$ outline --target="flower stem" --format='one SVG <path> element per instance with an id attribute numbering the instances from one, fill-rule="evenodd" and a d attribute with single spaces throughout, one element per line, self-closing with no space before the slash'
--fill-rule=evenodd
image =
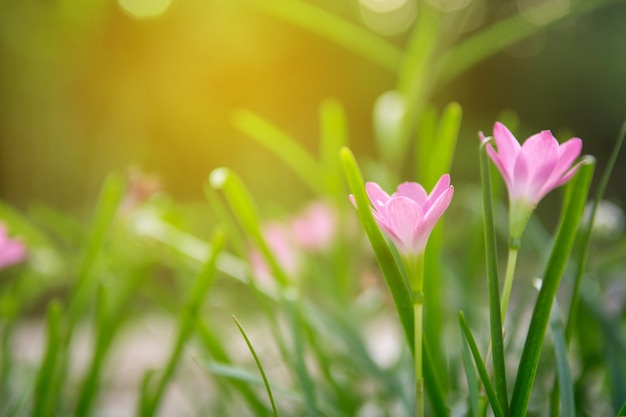
<path id="1" fill-rule="evenodd" d="M 509 248 L 505 278 L 501 299 L 501 312 L 502 322 L 505 322 L 506 313 L 514 275 L 516 264 L 517 257 L 519 249 L 519 245 L 515 245 L 511 244 Z"/>
<path id="2" fill-rule="evenodd" d="M 422 351 L 423 325 L 423 310 L 424 294 L 423 290 L 424 272 L 424 253 L 419 254 L 409 262 L 410 281 L 413 293 L 414 327 L 414 357 L 415 369 L 416 391 L 415 416 L 420 417 L 424 416 L 424 388 Z"/>

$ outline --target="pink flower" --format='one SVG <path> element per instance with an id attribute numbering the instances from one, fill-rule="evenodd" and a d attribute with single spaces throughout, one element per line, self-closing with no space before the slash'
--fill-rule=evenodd
<path id="1" fill-rule="evenodd" d="M 11 239 L 8 236 L 7 231 L 4 225 L 0 222 L 0 270 L 14 264 L 21 262 L 26 259 L 26 248 L 19 240 Z"/>
<path id="2" fill-rule="evenodd" d="M 292 277 L 296 275 L 300 267 L 300 260 L 299 255 L 294 245 L 288 229 L 283 225 L 279 223 L 269 223 L 263 226 L 262 231 L 263 236 L 273 255 L 278 263 L 285 273 Z M 264 283 L 268 283 L 272 281 L 272 276 L 270 268 L 262 254 L 258 250 L 253 249 L 250 254 L 250 261 L 253 272 L 257 278 Z"/>
<path id="3" fill-rule="evenodd" d="M 399 185 L 396 192 L 389 196 L 377 183 L 371 182 L 366 183 L 366 190 L 372 205 L 372 213 L 379 226 L 389 237 L 403 255 L 415 255 L 423 252 L 429 237 L 438 220 L 448 207 L 453 197 L 454 189 L 450 184 L 450 175 L 444 174 L 429 195 L 420 184 L 413 182 L 406 182 Z M 352 195 L 351 200 L 356 205 Z"/>
<path id="4" fill-rule="evenodd" d="M 577 171 L 579 164 L 572 166 L 573 162 L 580 154 L 583 142 L 578 138 L 573 138 L 560 145 L 549 130 L 545 130 L 530 137 L 521 145 L 509 130 L 501 122 L 496 122 L 493 131 L 497 152 L 491 144 L 487 144 L 487 153 L 501 173 L 507 186 L 511 207 L 511 216 L 512 236 L 519 237 L 530 215 L 538 203 L 546 194 L 570 180 Z M 485 140 L 484 136 L 480 133 L 481 140 Z"/>
<path id="5" fill-rule="evenodd" d="M 331 245 L 336 233 L 338 220 L 337 215 L 333 209 L 328 203 L 321 202 L 315 202 L 309 205 L 302 214 L 292 220 L 292 230 L 295 241 L 303 248 L 315 252 L 324 250 Z"/>

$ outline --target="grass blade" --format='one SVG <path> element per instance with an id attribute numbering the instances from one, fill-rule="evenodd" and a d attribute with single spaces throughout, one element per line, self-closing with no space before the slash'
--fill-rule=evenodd
<path id="1" fill-rule="evenodd" d="M 211 245 L 212 250 L 210 255 L 195 279 L 184 309 L 180 317 L 177 336 L 164 371 L 154 392 L 146 386 L 146 391 L 143 392 L 144 395 L 149 394 L 149 400 L 142 399 L 142 417 L 151 417 L 156 413 L 168 385 L 176 370 L 185 345 L 195 326 L 198 315 L 203 301 L 214 279 L 217 269 L 217 262 L 218 256 L 222 249 L 224 244 L 224 237 L 222 233 L 216 232 Z"/>
<path id="2" fill-rule="evenodd" d="M 259 218 L 254 201 L 251 196 L 248 190 L 238 176 L 228 168 L 218 168 L 211 172 L 209 180 L 211 185 L 217 189 L 222 189 L 230 206 L 245 232 L 254 242 L 268 264 L 275 278 L 282 287 L 288 286 L 290 279 L 278 262 L 262 234 Z"/>
<path id="3" fill-rule="evenodd" d="M 511 416 L 516 417 L 522 417 L 526 415 L 529 400 L 534 381 L 553 302 L 572 247 L 574 242 L 586 200 L 595 165 L 595 161 L 592 157 L 586 156 L 576 175 L 568 185 L 557 235 L 546 268 L 543 278 L 543 283 L 536 302 L 519 366 L 511 402 Z"/>
<path id="4" fill-rule="evenodd" d="M 245 133 L 272 152 L 284 163 L 316 194 L 323 195 L 325 190 L 320 180 L 322 171 L 318 162 L 293 138 L 285 132 L 261 117 L 247 110 L 238 110 L 233 113 L 233 122 L 236 128 Z"/>
<path id="5" fill-rule="evenodd" d="M 351 151 L 344 147 L 340 153 L 343 169 L 351 191 L 354 196 L 358 207 L 368 208 L 357 210 L 359 218 L 374 251 L 377 261 L 389 288 L 405 334 L 410 351 L 414 351 L 414 323 L 412 296 L 407 284 L 394 258 L 393 254 L 374 219 L 369 207 L 370 203 L 365 191 L 364 181 L 359 167 Z M 423 361 L 425 387 L 432 404 L 437 411 L 438 416 L 448 416 L 443 394 L 440 385 L 435 382 L 437 373 L 433 368 L 433 361 L 427 358 Z M 424 352 L 428 355 L 428 347 L 425 343 Z"/>
<path id="6" fill-rule="evenodd" d="M 347 125 L 345 113 L 344 109 L 339 101 L 333 99 L 329 99 L 322 102 L 320 109 L 320 155 L 321 165 L 325 180 L 325 186 L 329 193 L 334 196 L 337 200 L 343 200 L 345 197 L 341 167 L 338 157 L 338 153 L 342 147 L 347 145 L 348 140 Z"/>
<path id="7" fill-rule="evenodd" d="M 472 354 L 467 342 L 464 341 L 461 345 L 461 349 L 462 359 L 467 379 L 469 399 L 470 403 L 471 415 L 476 417 L 478 416 L 479 396 L 479 387 L 476 374 L 475 373 L 475 368 L 472 362 Z M 462 337 L 465 338 L 465 335 L 461 332 Z"/>
<path id="8" fill-rule="evenodd" d="M 490 327 L 495 384 L 500 406 L 508 416 L 508 394 L 506 380 L 506 373 L 504 357 L 504 348 L 502 332 L 502 319 L 500 305 L 500 298 L 497 257 L 495 223 L 491 180 L 489 160 L 486 153 L 487 140 L 480 144 L 480 166 L 483 194 L 483 207 L 485 250 L 488 284 L 490 319 Z"/>
<path id="9" fill-rule="evenodd" d="M 59 349 L 62 345 L 61 324 L 61 305 L 53 299 L 48 306 L 47 313 L 47 345 L 43 360 L 37 376 L 37 380 L 35 390 L 35 397 L 32 415 L 34 417 L 44 417 L 51 416 L 56 414 L 54 409 L 56 400 L 51 382 L 54 381 L 54 377 L 59 359 Z"/>
<path id="10" fill-rule="evenodd" d="M 331 40 L 351 51 L 368 59 L 393 73 L 396 71 L 402 60 L 402 51 L 390 43 L 357 25 L 300 0 L 258 0 L 253 3 L 266 12 L 284 20 L 288 21 L 323 37 Z"/>
<path id="11" fill-rule="evenodd" d="M 485 29 L 441 55 L 435 64 L 439 74 L 438 85 L 444 85 L 478 63 L 512 45 L 558 23 L 577 15 L 611 3 L 616 0 L 607 0 L 605 1 L 589 1 L 577 2 L 570 12 L 543 25 L 536 25 L 523 16 L 518 14 L 498 22 Z M 552 4 L 546 3 L 534 8 L 533 13 L 541 13 L 542 8 L 551 8 Z"/>
<path id="12" fill-rule="evenodd" d="M 495 416 L 498 417 L 504 417 L 505 415 L 502 408 L 497 394 L 489 378 L 485 364 L 481 357 L 476 343 L 469 327 L 465 319 L 463 312 L 459 312 L 459 322 L 462 334 L 464 337 L 464 343 L 467 343 L 474 358 L 475 363 L 484 386 Z"/>
<path id="13" fill-rule="evenodd" d="M 621 128 L 616 142 L 599 183 L 592 207 L 588 222 L 581 234 L 580 242 L 575 252 L 574 257 L 577 263 L 576 268 L 575 279 L 567 322 L 566 329 L 566 339 L 569 345 L 575 329 L 576 318 L 580 299 L 580 288 L 583 275 L 585 272 L 594 220 L 597 212 L 598 206 L 605 192 L 612 172 L 626 135 L 626 122 L 624 122 Z"/>
<path id="14" fill-rule="evenodd" d="M 395 260 L 392 252 L 374 219 L 369 207 L 370 203 L 365 191 L 365 187 L 362 175 L 353 154 L 349 149 L 344 147 L 340 153 L 345 175 L 351 192 L 354 196 L 358 207 L 363 208 L 357 210 L 360 221 L 367 235 L 379 265 L 388 285 L 402 324 L 409 345 L 413 351 L 413 306 L 410 291 Z"/>
<path id="15" fill-rule="evenodd" d="M 558 305 L 555 300 L 550 317 L 550 328 L 552 337 L 556 360 L 560 396 L 561 400 L 561 415 L 566 416 L 575 416 L 576 412 L 574 398 L 574 386 L 567 358 L 567 344 L 563 324 L 559 312 Z"/>
<path id="16" fill-rule="evenodd" d="M 199 320 L 198 325 L 198 331 L 202 342 L 207 350 L 216 361 L 222 364 L 226 367 L 232 367 L 232 361 L 223 345 L 222 339 L 214 334 L 204 320 Z M 269 410 L 249 385 L 250 381 L 243 380 L 239 378 L 230 377 L 230 375 L 221 375 L 229 377 L 230 384 L 237 390 L 246 401 L 253 412 L 257 415 L 264 416 L 269 414 Z"/>
<path id="17" fill-rule="evenodd" d="M 269 398 L 274 416 L 278 417 L 278 414 L 275 403 L 271 388 L 262 365 L 255 350 L 252 345 L 248 337 L 241 324 L 233 314 L 233 319 L 244 339 L 253 357 L 261 375 Z"/>

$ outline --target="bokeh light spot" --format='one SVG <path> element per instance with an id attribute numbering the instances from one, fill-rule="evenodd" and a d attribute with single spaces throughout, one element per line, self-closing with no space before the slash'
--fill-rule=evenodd
<path id="1" fill-rule="evenodd" d="M 416 0 L 359 0 L 362 21 L 366 26 L 382 35 L 388 36 L 400 34 L 408 29 L 415 19 L 417 10 L 416 4 Z"/>
<path id="2" fill-rule="evenodd" d="M 134 18 L 141 19 L 155 18 L 161 16 L 170 6 L 173 0 L 118 0 L 118 3 L 122 10 L 132 17 Z"/>

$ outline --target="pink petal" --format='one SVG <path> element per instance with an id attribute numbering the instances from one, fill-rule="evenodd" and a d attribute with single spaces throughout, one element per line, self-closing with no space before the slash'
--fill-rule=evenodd
<path id="1" fill-rule="evenodd" d="M 521 147 L 518 141 L 505 125 L 499 122 L 495 122 L 493 130 L 494 138 L 497 146 L 499 158 L 503 166 L 508 168 L 507 169 L 511 172 L 520 151 Z"/>
<path id="2" fill-rule="evenodd" d="M 376 210 L 380 210 L 390 198 L 390 197 L 377 183 L 373 182 L 367 182 L 366 185 L 366 191 L 369 198 L 372 204 Z"/>
<path id="3" fill-rule="evenodd" d="M 400 196 L 392 198 L 388 201 L 384 208 L 384 218 L 392 239 L 397 246 L 399 250 L 405 253 L 409 251 L 415 238 L 415 235 L 422 220 L 423 214 L 421 207 L 414 201 L 407 197 Z"/>
<path id="4" fill-rule="evenodd" d="M 402 196 L 407 197 L 418 203 L 421 207 L 425 204 L 428 198 L 428 196 L 424 188 L 419 184 L 415 182 L 404 182 L 397 187 L 397 191 L 393 196 Z"/>
<path id="5" fill-rule="evenodd" d="M 573 138 L 560 145 L 559 150 L 559 154 L 556 165 L 550 178 L 544 184 L 541 190 L 541 198 L 554 189 L 562 185 L 570 179 L 575 173 L 577 169 L 572 170 L 571 167 L 576 158 L 578 158 L 582 149 L 582 141 L 578 138 Z"/>
<path id="6" fill-rule="evenodd" d="M 448 190 L 450 186 L 450 178 L 449 174 L 443 174 L 440 178 L 428 197 L 426 204 L 421 207 L 425 213 L 429 210 L 440 195 Z"/>
<path id="7" fill-rule="evenodd" d="M 510 165 L 505 164 L 492 146 L 491 144 L 487 144 L 487 152 L 489 156 L 492 160 L 500 172 L 509 190 L 513 189 L 513 172 L 515 164 L 515 161 Z"/>
<path id="8" fill-rule="evenodd" d="M 539 201 L 541 189 L 549 179 L 557 164 L 559 152 L 559 144 L 549 131 L 543 131 L 528 138 L 523 145 L 515 165 L 514 176 L 514 188 L 512 198 L 520 197 L 534 204 Z"/>
<path id="9" fill-rule="evenodd" d="M 428 211 L 424 213 L 423 223 L 422 228 L 422 233 L 429 235 L 435 225 L 443 214 L 447 209 L 453 197 L 454 191 L 454 186 L 448 186 L 448 188 L 439 195 L 432 205 Z"/>

